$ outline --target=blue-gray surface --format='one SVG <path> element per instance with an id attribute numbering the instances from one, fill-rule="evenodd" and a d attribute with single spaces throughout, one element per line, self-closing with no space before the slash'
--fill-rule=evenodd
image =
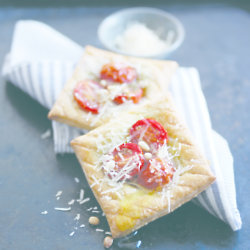
<path id="1" fill-rule="evenodd" d="M 141 249 L 250 249 L 250 225 L 249 213 L 250 205 L 248 179 L 250 175 L 248 168 L 250 163 L 249 158 L 249 135 L 250 119 L 249 115 L 250 95 L 250 52 L 249 48 L 250 40 L 250 3 L 243 2 L 238 6 L 231 4 L 182 4 L 179 0 L 178 4 L 160 5 L 155 6 L 165 9 L 177 16 L 185 26 L 186 36 L 183 46 L 171 57 L 184 66 L 194 66 L 198 68 L 201 75 L 202 85 L 208 104 L 214 129 L 223 135 L 229 142 L 235 161 L 235 175 L 238 205 L 242 216 L 243 228 L 238 232 L 232 232 L 229 227 L 192 203 L 188 203 L 173 213 L 154 222 L 140 230 L 138 238 L 142 240 Z M 53 151 L 53 143 L 52 138 L 41 140 L 40 135 L 52 126 L 47 119 L 47 111 L 21 91 L 12 85 L 0 79 L 0 126 L 1 130 L 0 151 L 0 249 L 103 249 L 102 241 L 104 237 L 102 233 L 89 226 L 87 221 L 92 212 L 85 210 L 97 204 L 88 186 L 77 161 L 74 155 L 56 156 Z M 46 23 L 57 29 L 82 45 L 89 44 L 100 46 L 96 33 L 97 26 L 105 16 L 122 7 L 87 7 L 41 8 L 30 8 L 0 7 L 0 59 L 3 63 L 4 56 L 10 48 L 12 34 L 15 22 L 20 19 L 35 19 Z M 53 207 L 66 207 L 68 201 L 78 197 L 80 188 L 85 189 L 85 197 L 90 197 L 91 201 L 82 205 L 73 205 L 72 212 L 56 212 Z M 86 224 L 84 228 L 73 229 L 77 223 L 74 219 L 77 213 L 81 213 L 80 224 Z M 60 200 L 56 200 L 55 195 L 59 189 L 63 191 Z M 108 228 L 103 216 L 100 228 Z M 48 210 L 48 215 L 40 215 L 43 210 Z M 79 177 L 80 183 L 74 182 L 74 177 Z M 70 238 L 69 234 L 75 230 L 75 235 Z M 117 249 L 117 242 L 112 249 Z"/>

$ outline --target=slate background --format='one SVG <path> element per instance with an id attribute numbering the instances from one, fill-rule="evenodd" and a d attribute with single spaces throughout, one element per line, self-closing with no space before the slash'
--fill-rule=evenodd
<path id="1" fill-rule="evenodd" d="M 2 0 L 0 3 L 0 63 L 3 63 L 4 57 L 9 50 L 15 22 L 20 19 L 33 19 L 44 22 L 63 33 L 82 45 L 90 44 L 101 47 L 97 38 L 96 29 L 103 18 L 114 11 L 125 7 L 146 5 L 166 10 L 177 16 L 185 26 L 186 38 L 181 48 L 172 55 L 171 59 L 177 60 L 182 66 L 196 66 L 200 72 L 203 90 L 206 97 L 214 129 L 223 135 L 229 142 L 235 161 L 235 175 L 238 204 L 243 222 L 243 229 L 235 233 L 226 225 L 192 203 L 188 203 L 173 213 L 154 222 L 139 231 L 138 239 L 142 240 L 141 249 L 250 249 L 249 188 L 249 140 L 250 118 L 249 114 L 250 98 L 250 53 L 249 49 L 250 39 L 250 1 L 165 1 L 130 1 L 59 1 L 37 0 L 12 1 Z M 85 210 L 97 204 L 86 182 L 79 165 L 74 155 L 56 156 L 53 151 L 53 143 L 52 138 L 41 140 L 40 135 L 52 126 L 46 117 L 48 111 L 10 83 L 7 83 L 0 77 L 0 209 L 0 249 L 102 249 L 103 234 L 96 231 L 86 223 L 91 213 Z M 53 208 L 57 206 L 64 207 L 68 201 L 79 196 L 79 188 L 84 188 L 86 197 L 90 197 L 91 201 L 81 206 L 74 205 L 71 212 L 56 212 Z M 73 219 L 77 213 L 81 213 L 81 222 L 87 226 L 77 230 L 73 237 L 69 237 L 76 223 Z M 59 189 L 64 191 L 58 202 L 54 196 Z M 107 225 L 103 217 L 100 227 L 107 229 Z M 73 178 L 78 177 L 81 181 L 78 185 Z M 39 214 L 45 210 L 49 211 L 47 215 Z M 116 241 L 112 249 L 118 249 Z"/>

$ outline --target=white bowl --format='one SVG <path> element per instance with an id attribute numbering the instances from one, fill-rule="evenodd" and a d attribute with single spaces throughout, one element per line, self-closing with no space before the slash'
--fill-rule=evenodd
<path id="1" fill-rule="evenodd" d="M 183 26 L 177 18 L 170 14 L 164 11 L 155 8 L 139 7 L 135 8 L 130 8 L 119 11 L 112 14 L 107 17 L 103 20 L 99 26 L 98 31 L 98 36 L 103 45 L 108 49 L 114 52 L 129 55 L 135 56 L 135 54 L 124 53 L 124 52 L 115 46 L 115 41 L 118 36 L 122 34 L 129 24 L 137 22 L 146 25 L 150 29 L 154 31 L 158 31 L 157 34 L 161 39 L 165 39 L 168 33 L 171 29 L 173 32 L 173 38 L 171 43 L 165 50 L 160 53 L 148 56 L 146 57 L 157 58 L 162 58 L 166 57 L 180 46 L 184 39 L 185 34 Z"/>

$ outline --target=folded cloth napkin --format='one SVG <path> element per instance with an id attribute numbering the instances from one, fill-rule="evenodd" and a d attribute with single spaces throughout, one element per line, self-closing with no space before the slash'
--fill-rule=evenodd
<path id="1" fill-rule="evenodd" d="M 46 25 L 42 23 L 30 20 L 17 22 L 15 29 L 10 53 L 6 57 L 2 73 L 4 78 L 17 86 L 47 108 L 51 108 L 61 90 L 67 80 L 71 75 L 76 64 L 84 49 L 66 37 Z M 212 214 L 230 225 L 233 230 L 239 230 L 241 227 L 241 218 L 237 208 L 233 166 L 233 159 L 227 141 L 221 136 L 212 130 L 211 123 L 205 99 L 202 92 L 198 71 L 194 68 L 180 68 L 172 81 L 170 89 L 176 103 L 177 107 L 191 130 L 197 142 L 210 162 L 212 171 L 216 176 L 216 182 L 198 196 L 194 201 L 203 207 Z M 72 139 L 84 133 L 84 131 L 53 121 L 52 124 L 55 153 L 73 152 L 69 143 Z"/>

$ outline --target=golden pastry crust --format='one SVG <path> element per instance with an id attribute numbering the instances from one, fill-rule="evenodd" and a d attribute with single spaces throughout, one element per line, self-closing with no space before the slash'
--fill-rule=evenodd
<path id="1" fill-rule="evenodd" d="M 208 163 L 195 144 L 189 131 L 180 119 L 172 103 L 170 95 L 167 98 L 147 105 L 142 109 L 138 108 L 133 114 L 128 114 L 121 117 L 95 129 L 83 136 L 74 139 L 71 144 L 75 152 L 95 196 L 102 208 L 107 218 L 113 238 L 124 236 L 152 221 L 171 212 L 183 204 L 196 196 L 210 185 L 215 179 L 210 170 Z M 109 152 L 116 146 L 122 143 L 127 138 L 129 129 L 136 121 L 143 118 L 151 118 L 161 123 L 168 133 L 169 137 L 169 144 L 171 148 L 179 147 L 179 154 L 177 158 L 177 163 L 178 174 L 176 173 L 171 185 L 161 191 L 154 191 L 141 187 L 135 187 L 125 182 L 122 186 L 117 189 L 113 186 L 110 186 L 109 180 L 105 177 L 104 173 L 100 167 L 100 161 L 101 157 Z"/>
<path id="2" fill-rule="evenodd" d="M 71 78 L 67 83 L 62 91 L 53 107 L 49 113 L 47 118 L 54 120 L 73 126 L 89 130 L 99 126 L 113 118 L 118 113 L 125 110 L 126 112 L 144 104 L 144 102 L 150 101 L 157 98 L 167 91 L 168 82 L 178 66 L 176 62 L 135 58 L 135 57 L 124 56 L 102 50 L 87 45 L 85 52 Z M 92 75 L 99 76 L 100 70 L 103 65 L 112 62 L 116 62 L 129 64 L 134 66 L 144 78 L 148 80 L 148 83 L 144 90 L 144 96 L 140 102 L 136 104 L 111 105 L 102 111 L 102 115 L 93 114 L 80 108 L 73 96 L 73 92 L 76 85 L 79 81 L 95 77 Z"/>

